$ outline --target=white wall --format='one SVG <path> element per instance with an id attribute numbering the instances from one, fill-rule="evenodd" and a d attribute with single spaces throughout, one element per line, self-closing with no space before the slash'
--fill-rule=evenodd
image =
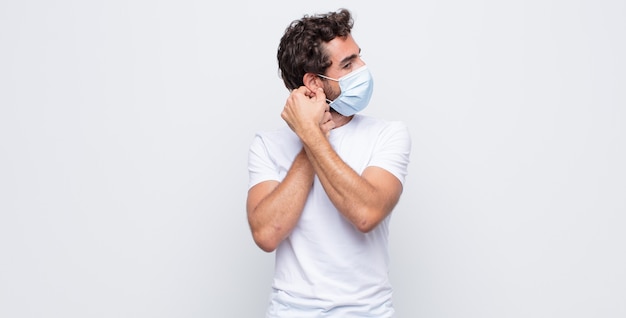
<path id="1" fill-rule="evenodd" d="M 245 217 L 247 147 L 255 131 L 282 125 L 279 114 L 287 93 L 277 75 L 275 53 L 283 29 L 302 14 L 331 11 L 343 6 L 352 10 L 356 20 L 354 35 L 375 77 L 376 91 L 367 113 L 408 122 L 413 136 L 413 154 L 406 191 L 393 216 L 391 244 L 395 304 L 400 317 L 626 317 L 626 214 L 626 61 L 626 4 L 622 1 L 370 1 L 326 1 L 295 3 L 291 1 L 34 1 L 0 1 L 0 317 L 262 317 L 272 275 L 273 255 L 262 252 L 252 243 Z"/>

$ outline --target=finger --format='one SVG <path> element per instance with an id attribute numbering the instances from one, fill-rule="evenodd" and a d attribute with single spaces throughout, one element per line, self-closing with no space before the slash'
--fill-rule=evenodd
<path id="1" fill-rule="evenodd" d="M 311 95 L 312 92 L 305 86 L 301 86 L 295 90 L 293 91 L 299 94 L 303 94 L 303 95 L 307 96 Z"/>
<path id="2" fill-rule="evenodd" d="M 326 100 L 326 96 L 322 87 L 318 87 L 315 93 L 315 96 L 316 100 L 320 100 L 324 101 Z"/>
<path id="3" fill-rule="evenodd" d="M 316 89 L 315 96 L 313 97 L 316 102 L 323 102 L 324 108 L 327 113 L 330 109 L 330 107 L 329 105 L 326 101 L 326 96 L 324 92 L 323 88 L 319 87 Z"/>
<path id="4" fill-rule="evenodd" d="M 300 103 L 298 102 L 307 96 L 305 95 L 306 91 L 300 88 L 293 90 L 292 91 L 288 97 L 286 103 L 286 107 L 291 108 Z"/>
<path id="5" fill-rule="evenodd" d="M 331 120 L 332 120 L 332 116 L 331 116 L 330 112 L 326 111 L 323 116 L 321 123 L 323 124 Z"/>
<path id="6" fill-rule="evenodd" d="M 306 96 L 310 98 L 314 98 L 315 96 L 315 92 L 310 90 L 306 93 L 305 94 Z"/>
<path id="7" fill-rule="evenodd" d="M 334 121 L 330 120 L 321 125 L 322 132 L 323 131 L 327 132 L 335 128 L 336 125 Z"/>

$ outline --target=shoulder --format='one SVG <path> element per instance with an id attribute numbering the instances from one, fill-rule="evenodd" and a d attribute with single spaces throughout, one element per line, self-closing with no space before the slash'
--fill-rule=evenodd
<path id="1" fill-rule="evenodd" d="M 260 130 L 255 132 L 255 137 L 258 137 L 264 139 L 276 139 L 289 138 L 290 135 L 295 135 L 289 128 L 288 126 L 281 126 L 281 127 L 273 129 L 267 130 Z"/>
<path id="2" fill-rule="evenodd" d="M 274 161 L 278 162 L 284 160 L 291 162 L 296 153 L 300 150 L 302 146 L 300 141 L 296 134 L 287 126 L 286 126 L 275 129 L 259 131 L 256 132 L 250 146 L 250 151 L 252 152 L 263 153 Z"/>
<path id="3" fill-rule="evenodd" d="M 254 133 L 253 143 L 262 143 L 268 145 L 277 145 L 284 144 L 297 143 L 299 140 L 296 134 L 287 126 L 283 126 L 278 128 L 269 130 L 261 130 Z"/>
<path id="4" fill-rule="evenodd" d="M 353 119 L 355 129 L 360 130 L 365 130 L 373 132 L 377 134 L 383 134 L 381 133 L 390 134 L 400 134 L 405 136 L 409 139 L 410 135 L 408 128 L 405 122 L 398 120 L 388 120 L 376 117 L 365 115 L 357 114 Z"/>

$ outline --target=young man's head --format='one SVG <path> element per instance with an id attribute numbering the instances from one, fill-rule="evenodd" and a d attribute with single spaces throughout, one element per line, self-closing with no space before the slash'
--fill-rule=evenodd
<path id="1" fill-rule="evenodd" d="M 332 65 L 331 54 L 327 45 L 336 38 L 347 39 L 350 35 L 353 24 L 353 20 L 349 11 L 345 9 L 341 9 L 335 12 L 310 16 L 306 15 L 302 18 L 291 23 L 280 40 L 277 56 L 280 73 L 286 87 L 292 90 L 304 85 L 304 77 L 306 73 L 317 74 L 325 74 L 328 67 Z"/>

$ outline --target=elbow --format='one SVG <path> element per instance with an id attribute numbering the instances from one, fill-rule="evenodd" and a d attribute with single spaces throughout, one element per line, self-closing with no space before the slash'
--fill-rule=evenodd
<path id="1" fill-rule="evenodd" d="M 267 253 L 271 253 L 274 252 L 277 247 L 278 246 L 269 244 L 263 242 L 255 241 L 258 247 L 262 250 Z"/>
<path id="2" fill-rule="evenodd" d="M 274 251 L 275 251 L 278 246 L 279 242 L 276 240 L 266 235 L 261 234 L 263 233 L 255 232 L 257 233 L 253 233 L 253 238 L 255 243 L 259 248 L 265 252 L 270 253 Z"/>
<path id="3" fill-rule="evenodd" d="M 360 232 L 364 234 L 368 233 L 373 230 L 377 226 L 380 221 L 375 219 L 371 217 L 363 217 L 362 219 L 358 220 L 355 224 L 355 226 Z"/>
<path id="4" fill-rule="evenodd" d="M 363 220 L 356 225 L 356 227 L 360 232 L 364 234 L 368 233 L 374 229 L 378 224 L 378 222 L 372 222 L 367 220 Z"/>
<path id="5" fill-rule="evenodd" d="M 357 230 L 364 234 L 368 233 L 375 229 L 381 222 L 389 213 L 389 212 L 383 209 L 365 209 L 363 216 L 354 223 Z"/>

